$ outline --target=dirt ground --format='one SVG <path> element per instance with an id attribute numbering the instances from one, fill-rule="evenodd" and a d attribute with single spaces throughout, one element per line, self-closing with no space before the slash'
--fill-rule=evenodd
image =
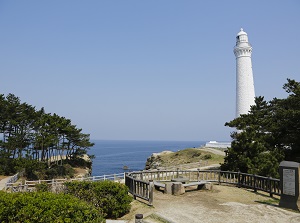
<path id="1" fill-rule="evenodd" d="M 7 177 L 7 176 L 0 175 L 0 180 L 1 180 Z"/>
<path id="2" fill-rule="evenodd" d="M 280 223 L 289 222 L 300 222 L 300 212 L 286 210 L 278 207 L 279 197 L 272 198 L 263 193 L 254 193 L 253 191 L 230 186 L 214 185 L 213 191 L 203 190 L 193 190 L 179 196 L 168 195 L 158 191 L 155 191 L 154 198 L 154 203 L 153 207 L 150 207 L 145 204 L 138 201 L 133 201 L 131 212 L 122 218 L 124 220 L 128 220 L 128 222 L 134 222 L 134 216 L 138 213 L 144 215 L 145 222 L 158 222 L 187 223 L 210 222 L 249 222 L 253 223 L 258 222 L 276 222 Z"/>

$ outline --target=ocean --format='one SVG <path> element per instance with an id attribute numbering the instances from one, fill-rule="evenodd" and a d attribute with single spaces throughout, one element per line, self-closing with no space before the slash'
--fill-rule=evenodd
<path id="1" fill-rule="evenodd" d="M 95 155 L 95 159 L 93 159 L 92 172 L 92 176 L 108 175 L 109 174 L 121 173 L 125 171 L 123 168 L 125 166 L 129 167 L 127 171 L 135 171 L 144 169 L 147 158 L 153 153 L 164 151 L 164 150 L 175 151 L 181 150 L 187 148 L 191 148 L 203 146 L 205 143 L 205 141 L 145 141 L 123 140 L 91 140 L 95 145 L 87 153 L 91 155 Z"/>

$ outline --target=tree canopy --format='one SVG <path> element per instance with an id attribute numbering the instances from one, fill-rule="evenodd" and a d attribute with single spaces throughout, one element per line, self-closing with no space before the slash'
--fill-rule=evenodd
<path id="1" fill-rule="evenodd" d="M 89 134 L 82 133 L 82 129 L 76 127 L 76 125 L 72 124 L 71 120 L 56 114 L 46 113 L 43 107 L 39 111 L 33 106 L 26 103 L 22 103 L 19 97 L 9 93 L 6 97 L 2 94 L 0 96 L 0 157 L 1 161 L 0 168 L 0 173 L 9 174 L 15 171 L 9 164 L 18 160 L 31 160 L 48 163 L 55 162 L 59 165 L 59 161 L 62 162 L 62 157 L 66 155 L 66 159 L 75 159 L 87 153 L 88 149 L 93 146 L 89 138 Z"/>
<path id="2" fill-rule="evenodd" d="M 278 170 L 279 164 L 282 160 L 295 161 L 300 161 L 300 83 L 287 78 L 287 83 L 282 87 L 288 94 L 287 98 L 283 99 L 274 98 L 270 101 L 266 102 L 262 96 L 256 98 L 254 107 L 252 105 L 248 114 L 244 114 L 225 124 L 225 126 L 236 128 L 231 134 L 232 141 L 231 148 L 228 148 L 224 163 L 220 166 L 222 170 L 228 170 L 245 172 L 267 176 L 278 177 Z"/>

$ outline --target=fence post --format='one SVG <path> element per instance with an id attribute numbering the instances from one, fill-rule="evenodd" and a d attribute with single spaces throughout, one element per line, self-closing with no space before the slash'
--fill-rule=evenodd
<path id="1" fill-rule="evenodd" d="M 272 189 L 271 184 L 271 180 L 269 175 L 267 182 L 267 187 L 269 191 L 270 197 L 273 197 Z"/>
<path id="2" fill-rule="evenodd" d="M 143 173 L 140 173 L 140 179 L 143 180 Z"/>
<path id="3" fill-rule="evenodd" d="M 177 168 L 177 178 L 179 178 L 179 168 Z"/>
<path id="4" fill-rule="evenodd" d="M 254 178 L 254 192 L 257 192 L 257 178 L 255 174 L 253 174 Z"/>
<path id="5" fill-rule="evenodd" d="M 221 184 L 221 171 L 218 171 L 219 175 L 218 176 L 218 182 L 220 186 Z"/>
<path id="6" fill-rule="evenodd" d="M 198 170 L 197 175 L 197 180 L 199 183 L 200 179 L 200 169 L 198 167 L 197 172 Z"/>
<path id="7" fill-rule="evenodd" d="M 136 179 L 132 178 L 132 182 L 133 186 L 132 184 L 132 189 L 134 200 L 136 200 L 136 187 L 135 180 Z"/>
<path id="8" fill-rule="evenodd" d="M 152 206 L 153 204 L 153 197 L 154 187 L 154 183 L 151 179 L 149 182 L 149 205 Z"/>
<path id="9" fill-rule="evenodd" d="M 241 184 L 240 176 L 240 172 L 238 172 L 238 188 L 242 187 L 241 186 L 240 184 Z"/>
<path id="10" fill-rule="evenodd" d="M 135 223 L 143 223 L 143 214 L 136 214 L 135 217 Z"/>

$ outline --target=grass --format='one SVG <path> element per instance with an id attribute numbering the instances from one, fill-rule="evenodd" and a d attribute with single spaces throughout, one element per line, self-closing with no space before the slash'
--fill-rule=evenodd
<path id="1" fill-rule="evenodd" d="M 268 198 L 270 199 L 259 201 L 255 201 L 262 204 L 265 204 L 274 206 L 278 206 L 279 205 L 279 201 L 281 201 L 277 198 Z"/>
<path id="2" fill-rule="evenodd" d="M 150 215 L 145 218 L 145 220 L 150 219 L 154 220 L 158 223 L 171 223 L 171 222 L 167 220 L 161 216 L 160 216 L 157 214 L 154 213 Z"/>

